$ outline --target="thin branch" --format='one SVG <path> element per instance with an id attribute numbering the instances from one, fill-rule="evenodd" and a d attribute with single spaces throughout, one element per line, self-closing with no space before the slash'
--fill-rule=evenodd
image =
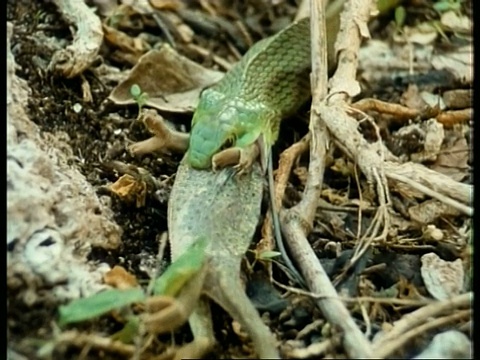
<path id="1" fill-rule="evenodd" d="M 388 343 L 392 341 L 411 329 L 420 325 L 425 322 L 430 318 L 450 311 L 451 312 L 460 308 L 471 307 L 473 302 L 473 292 L 462 294 L 447 300 L 434 302 L 408 314 L 403 316 L 402 319 L 398 320 L 390 330 L 382 336 L 375 339 L 374 343 L 375 349 L 380 349 Z"/>
<path id="2" fill-rule="evenodd" d="M 281 213 L 282 217 L 282 228 L 287 239 L 292 255 L 296 260 L 305 279 L 311 291 L 315 293 L 320 293 L 328 297 L 316 301 L 325 317 L 331 324 L 343 330 L 345 351 L 351 358 L 371 358 L 373 354 L 371 350 L 371 345 L 357 326 L 342 301 L 338 299 L 338 295 L 329 278 L 319 262 L 306 238 L 306 234 L 312 226 L 322 186 L 327 144 L 329 139 L 325 124 L 320 117 L 317 110 L 327 93 L 327 75 L 328 71 L 327 60 L 324 5 L 325 1 L 311 1 L 312 71 L 312 108 L 309 127 L 311 135 L 310 152 L 310 160 L 307 180 L 302 201 L 294 207 Z"/>
<path id="3" fill-rule="evenodd" d="M 460 211 L 469 216 L 473 216 L 473 208 L 465 205 L 453 199 L 447 197 L 423 185 L 418 183 L 411 179 L 401 175 L 391 172 L 386 175 L 390 178 L 407 184 L 413 188 L 420 191 L 425 194 L 442 202 Z"/>
<path id="4" fill-rule="evenodd" d="M 54 340 L 56 348 L 62 345 L 71 345 L 80 348 L 89 347 L 100 350 L 118 354 L 124 356 L 132 356 L 135 350 L 135 346 L 125 344 L 120 341 L 112 340 L 108 337 L 104 337 L 94 334 L 88 334 L 75 331 L 64 331 Z"/>
<path id="5" fill-rule="evenodd" d="M 411 162 L 403 164 L 395 163 L 387 160 L 384 164 L 385 172 L 388 178 L 394 178 L 399 176 L 410 179 L 413 182 L 420 184 L 429 189 L 443 195 L 469 205 L 473 203 L 473 186 L 468 184 L 463 183 L 456 181 L 449 177 L 436 171 L 429 169 L 423 165 Z"/>
<path id="6" fill-rule="evenodd" d="M 466 310 L 459 311 L 450 315 L 431 320 L 423 324 L 411 329 L 403 334 L 380 347 L 375 347 L 375 353 L 376 357 L 381 358 L 388 357 L 404 346 L 410 341 L 424 334 L 430 330 L 442 327 L 448 324 L 461 320 L 471 318 L 472 313 L 472 309 L 468 309 Z"/>

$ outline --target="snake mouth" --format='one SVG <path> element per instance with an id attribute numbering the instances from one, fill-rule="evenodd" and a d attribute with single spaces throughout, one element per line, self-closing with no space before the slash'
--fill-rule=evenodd
<path id="1" fill-rule="evenodd" d="M 204 154 L 204 153 L 197 151 L 194 149 L 190 148 L 187 153 L 187 157 L 189 165 L 194 168 L 197 169 L 207 169 L 211 168 L 211 159 L 212 157 Z"/>

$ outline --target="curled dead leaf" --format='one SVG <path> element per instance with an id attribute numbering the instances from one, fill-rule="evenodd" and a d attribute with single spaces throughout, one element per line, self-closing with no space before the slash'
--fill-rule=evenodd
<path id="1" fill-rule="evenodd" d="M 146 183 L 142 180 L 137 179 L 127 173 L 121 177 L 113 184 L 109 186 L 110 190 L 120 197 L 123 200 L 129 203 L 135 202 L 137 208 L 143 207 L 145 205 L 146 193 Z"/>
<path id="2" fill-rule="evenodd" d="M 138 286 L 138 282 L 135 276 L 129 273 L 126 269 L 121 266 L 115 266 L 105 274 L 103 279 L 105 283 L 113 287 L 121 290 L 130 288 Z"/>
<path id="3" fill-rule="evenodd" d="M 126 79 L 116 86 L 109 96 L 110 100 L 119 105 L 135 104 L 135 100 L 131 97 L 130 88 L 136 84 L 141 88 L 142 92 L 148 95 L 145 105 L 150 106 L 159 110 L 181 113 L 188 112 L 193 112 L 197 105 L 200 93 L 203 89 L 216 83 L 223 77 L 223 73 L 205 68 L 179 54 L 169 45 L 165 44 L 159 50 L 155 49 L 150 51 L 141 57 Z"/>

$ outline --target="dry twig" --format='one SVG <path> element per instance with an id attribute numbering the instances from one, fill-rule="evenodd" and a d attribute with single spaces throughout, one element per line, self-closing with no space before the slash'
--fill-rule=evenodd
<path id="1" fill-rule="evenodd" d="M 401 182 L 405 183 L 427 195 L 440 201 L 460 211 L 469 216 L 473 216 L 473 208 L 469 206 L 464 205 L 457 201 L 441 194 L 430 188 L 412 180 L 409 178 L 392 172 L 387 174 L 388 177 Z"/>
<path id="2" fill-rule="evenodd" d="M 101 21 L 93 11 L 86 5 L 84 1 L 70 0 L 54 0 L 54 1 L 62 15 L 68 22 L 75 25 L 77 29 L 74 38 L 73 43 L 66 48 L 55 53 L 52 58 L 49 67 L 50 68 L 68 78 L 72 78 L 84 72 L 92 63 L 96 59 L 103 41 L 103 33 Z"/>
<path id="3" fill-rule="evenodd" d="M 429 331 L 436 328 L 440 328 L 446 325 L 457 321 L 471 318 L 472 313 L 472 309 L 465 310 L 462 310 L 446 316 L 440 317 L 434 320 L 430 320 L 423 324 L 409 330 L 398 336 L 387 343 L 383 343 L 381 346 L 375 348 L 375 355 L 379 358 L 383 358 L 391 355 L 405 345 L 409 341 L 428 332 Z"/>
<path id="4" fill-rule="evenodd" d="M 402 164 L 386 161 L 384 165 L 386 176 L 389 178 L 395 179 L 401 176 L 401 177 L 410 179 L 410 183 L 418 183 L 437 193 L 459 201 L 464 204 L 472 205 L 473 195 L 473 186 L 468 184 L 458 182 L 445 175 L 430 169 L 420 164 L 410 162 L 408 163 Z"/>
<path id="5" fill-rule="evenodd" d="M 321 293 L 329 297 L 317 301 L 318 305 L 329 322 L 343 330 L 345 350 L 350 357 L 357 358 L 365 358 L 372 357 L 371 345 L 357 326 L 344 305 L 338 298 L 336 291 L 307 241 L 305 234 L 312 226 L 323 181 L 324 162 L 328 140 L 328 134 L 324 124 L 321 120 L 318 109 L 327 93 L 327 60 L 325 46 L 325 25 L 324 2 L 316 1 L 311 3 L 312 51 L 312 109 L 310 123 L 311 142 L 310 147 L 310 161 L 307 181 L 302 201 L 294 207 L 281 213 L 282 217 L 282 228 L 288 240 L 289 247 L 301 270 L 312 292 Z M 351 29 L 356 33 L 351 36 L 360 38 L 356 29 Z M 365 14 L 365 10 L 357 8 L 359 12 Z M 368 18 L 368 14 L 364 17 Z"/>
<path id="6" fill-rule="evenodd" d="M 393 328 L 391 329 L 381 337 L 377 337 L 374 341 L 375 348 L 379 349 L 381 348 L 391 341 L 397 338 L 401 335 L 409 331 L 409 330 L 422 324 L 432 317 L 454 311 L 459 308 L 471 307 L 473 300 L 473 292 L 462 294 L 451 299 L 440 301 L 436 301 L 419 309 L 404 316 L 394 324 Z"/>
<path id="7" fill-rule="evenodd" d="M 69 345 L 81 348 L 92 348 L 118 354 L 124 356 L 132 356 L 135 350 L 135 346 L 124 344 L 123 342 L 114 340 L 94 334 L 81 333 L 77 331 L 63 331 L 55 340 L 55 344 L 57 348 L 62 345 Z"/>

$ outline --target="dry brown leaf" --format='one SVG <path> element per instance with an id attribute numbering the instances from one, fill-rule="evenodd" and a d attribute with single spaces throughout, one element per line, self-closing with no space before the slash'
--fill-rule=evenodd
<path id="1" fill-rule="evenodd" d="M 135 202 L 137 208 L 143 207 L 145 205 L 146 193 L 146 184 L 143 180 L 139 180 L 128 174 L 126 174 L 121 177 L 113 184 L 110 185 L 110 190 L 119 196 L 123 200 L 129 203 Z"/>
<path id="2" fill-rule="evenodd" d="M 191 112 L 196 108 L 200 93 L 203 89 L 217 82 L 223 77 L 223 73 L 205 68 L 187 58 L 180 55 L 168 45 L 164 44 L 160 50 L 152 50 L 141 57 L 138 63 L 132 70 L 128 78 L 117 86 L 112 92 L 109 97 L 114 103 L 124 105 L 136 103 L 130 93 L 130 88 L 135 84 L 139 86 L 142 92 L 147 94 L 146 105 L 161 110 L 180 113 Z"/>
<path id="3" fill-rule="evenodd" d="M 106 284 L 118 289 L 122 290 L 127 289 L 138 286 L 138 282 L 135 276 L 131 274 L 127 271 L 121 266 L 114 266 L 110 271 L 105 274 L 103 279 Z"/>
<path id="4" fill-rule="evenodd" d="M 343 176 L 347 177 L 351 176 L 356 173 L 355 172 L 355 168 L 354 164 L 349 161 L 347 161 L 343 158 L 336 158 L 334 162 L 330 168 L 332 170 L 339 173 Z"/>
<path id="5" fill-rule="evenodd" d="M 456 80 L 466 84 L 471 84 L 473 80 L 473 45 L 467 45 L 460 48 L 456 48 L 448 53 L 440 54 L 436 54 L 432 56 L 431 63 L 436 70 L 449 70 L 456 78 Z"/>
<path id="6" fill-rule="evenodd" d="M 342 195 L 338 190 L 330 188 L 326 188 L 321 191 L 321 197 L 325 199 L 328 203 L 336 205 L 341 206 L 345 204 L 349 201 L 348 197 L 344 194 Z M 371 204 L 366 205 L 370 207 Z"/>
<path id="7" fill-rule="evenodd" d="M 426 200 L 420 204 L 413 206 L 408 209 L 408 213 L 411 220 L 420 224 L 430 224 L 436 221 L 441 217 L 459 216 L 460 212 L 452 207 L 441 202 L 437 200 Z"/>
<path id="8" fill-rule="evenodd" d="M 151 0 L 149 1 L 152 7 L 158 10 L 166 10 L 175 11 L 185 6 L 183 2 L 182 1 L 174 0 Z"/>
<path id="9" fill-rule="evenodd" d="M 471 19 L 467 16 L 458 14 L 454 11 L 449 11 L 442 14 L 440 22 L 445 29 L 464 34 L 472 34 L 472 23 Z"/>
<path id="10" fill-rule="evenodd" d="M 468 164 L 469 158 L 469 148 L 465 137 L 460 137 L 454 144 L 453 146 L 448 149 L 442 151 L 438 156 L 435 163 L 431 168 L 431 169 L 448 176 L 457 181 L 462 181 L 469 173 L 470 168 Z"/>
<path id="11" fill-rule="evenodd" d="M 444 300 L 460 294 L 463 288 L 464 272 L 461 259 L 458 259 L 452 262 L 446 261 L 440 258 L 434 253 L 428 253 L 421 257 L 422 266 L 421 267 L 421 274 L 426 287 L 429 293 L 437 300 Z"/>
<path id="12" fill-rule="evenodd" d="M 462 109 L 471 107 L 473 102 L 473 89 L 455 89 L 453 90 L 445 91 L 443 94 L 443 99 L 445 103 L 447 108 L 452 109 Z"/>

